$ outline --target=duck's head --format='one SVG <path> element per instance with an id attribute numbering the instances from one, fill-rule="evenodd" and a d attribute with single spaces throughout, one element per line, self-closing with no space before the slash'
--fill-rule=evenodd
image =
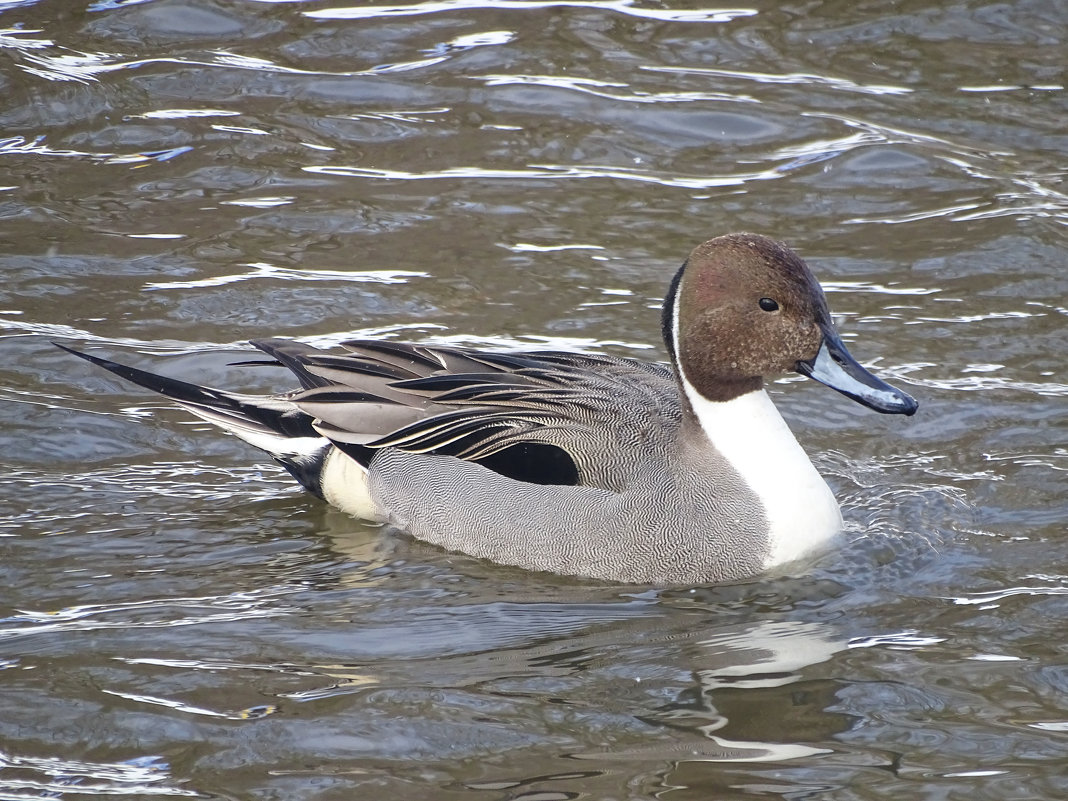
<path id="1" fill-rule="evenodd" d="M 762 387 L 764 377 L 798 371 L 881 413 L 913 415 L 919 405 L 912 397 L 886 383 L 862 367 L 848 352 L 833 324 L 823 291 L 804 261 L 784 245 L 762 236 L 742 233 L 714 238 L 695 248 L 672 282 L 663 308 L 664 337 L 681 379 L 709 401 L 725 401 Z"/>

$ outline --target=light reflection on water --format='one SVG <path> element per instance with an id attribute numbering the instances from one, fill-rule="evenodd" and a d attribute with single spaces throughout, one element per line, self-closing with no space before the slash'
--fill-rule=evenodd
<path id="1" fill-rule="evenodd" d="M 391 6 L 354 6 L 303 12 L 305 16 L 318 19 L 357 19 L 420 15 L 471 9 L 524 11 L 548 8 L 565 8 L 605 10 L 642 18 L 667 21 L 690 22 L 728 22 L 736 18 L 750 16 L 757 12 L 752 9 L 654 9 L 638 7 L 630 0 L 436 0 L 438 1 Z M 263 3 L 275 0 L 258 0 Z"/>
<path id="2" fill-rule="evenodd" d="M 452 0 L 396 5 L 101 0 L 81 11 L 43 2 L 1 2 L 0 215 L 0 338 L 5 355 L 0 393 L 0 642 L 0 794 L 23 797 L 195 795 L 226 798 L 611 797 L 1050 798 L 1064 797 L 1064 491 L 1064 354 L 1063 11 L 1055 4 L 956 3 L 887 8 L 829 1 L 806 8 L 676 8 L 613 0 Z M 660 354 L 657 307 L 669 275 L 699 240 L 731 230 L 758 230 L 785 239 L 814 264 L 856 357 L 921 398 L 921 412 L 908 422 L 874 417 L 802 380 L 775 381 L 770 391 L 842 501 L 848 527 L 841 547 L 793 575 L 716 588 L 617 587 L 496 567 L 435 549 L 322 509 L 258 454 L 54 349 L 47 340 L 74 340 L 131 362 L 220 386 L 285 391 L 281 371 L 233 367 L 256 336 L 297 336 L 322 347 L 365 336 L 490 347 L 601 350 L 648 359 Z"/>
<path id="3" fill-rule="evenodd" d="M 65 795 L 158 796 L 197 797 L 197 792 L 175 786 L 168 764 L 162 756 L 149 756 L 116 763 L 75 760 L 53 757 L 39 758 L 0 751 L 0 767 L 7 775 L 1 786 L 12 793 L 12 798 L 57 798 Z"/>
<path id="4" fill-rule="evenodd" d="M 147 599 L 110 605 L 84 605 L 42 612 L 26 611 L 0 620 L 0 640 L 54 632 L 95 631 L 112 628 L 123 629 L 170 627 L 241 620 L 285 614 L 285 608 L 272 608 L 266 604 L 275 597 L 293 591 L 283 588 L 266 588 L 262 591 L 213 597 Z M 169 615 L 162 620 L 158 615 L 175 610 L 204 610 L 206 612 L 180 616 Z"/>

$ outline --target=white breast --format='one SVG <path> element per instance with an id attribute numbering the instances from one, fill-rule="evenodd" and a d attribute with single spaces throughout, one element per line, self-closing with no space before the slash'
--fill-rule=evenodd
<path id="1" fill-rule="evenodd" d="M 764 390 L 754 391 L 725 402 L 713 402 L 702 397 L 687 381 L 682 380 L 687 397 L 704 431 L 715 448 L 730 463 L 759 498 L 768 519 L 771 548 L 765 570 L 788 563 L 822 549 L 842 531 L 842 519 L 838 504 L 829 487 L 816 470 Z"/>

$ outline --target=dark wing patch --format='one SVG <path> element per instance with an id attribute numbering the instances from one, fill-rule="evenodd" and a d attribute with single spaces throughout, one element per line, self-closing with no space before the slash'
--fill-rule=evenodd
<path id="1" fill-rule="evenodd" d="M 562 448 L 547 443 L 531 442 L 520 442 L 483 458 L 472 460 L 508 478 L 529 483 L 548 485 L 565 485 L 574 486 L 579 484 L 579 472 L 572 457 Z"/>

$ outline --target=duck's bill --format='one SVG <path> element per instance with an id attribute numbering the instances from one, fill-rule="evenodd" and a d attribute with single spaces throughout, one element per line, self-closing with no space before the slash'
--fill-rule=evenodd
<path id="1" fill-rule="evenodd" d="M 798 372 L 831 388 L 880 413 L 913 415 L 918 407 L 918 402 L 909 395 L 886 383 L 869 372 L 852 357 L 836 332 L 829 328 L 824 330 L 824 338 L 817 355 L 811 360 L 799 361 L 796 368 Z"/>

